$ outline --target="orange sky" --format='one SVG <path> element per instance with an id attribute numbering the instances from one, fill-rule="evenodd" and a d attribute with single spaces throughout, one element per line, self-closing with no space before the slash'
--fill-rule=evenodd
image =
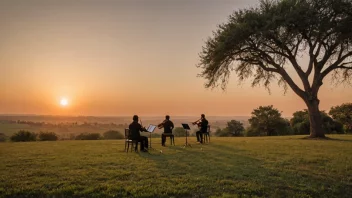
<path id="1" fill-rule="evenodd" d="M 90 0 L 62 1 L 40 0 L 1 0 L 0 5 L 0 86 L 0 114 L 43 114 L 66 115 L 162 115 L 166 114 L 177 115 L 198 115 L 202 113 L 209 115 L 250 115 L 251 111 L 261 105 L 273 105 L 283 112 L 284 116 L 291 116 L 293 112 L 305 108 L 304 103 L 290 89 L 285 97 L 282 90 L 273 84 L 271 96 L 262 88 L 251 88 L 248 84 L 238 85 L 236 78 L 233 74 L 226 93 L 219 90 L 206 90 L 203 85 L 205 81 L 195 76 L 201 71 L 195 67 L 199 60 L 198 55 L 205 40 L 209 36 L 219 23 L 225 22 L 228 16 L 233 10 L 257 4 L 256 0 L 222 0 L 216 1 L 204 0 L 178 1 L 166 0 L 134 1 Z M 331 106 L 352 101 L 352 88 L 343 86 L 335 87 L 326 80 L 319 96 L 322 110 L 329 110 Z M 66 107 L 59 106 L 61 97 L 66 97 L 70 104 Z"/>

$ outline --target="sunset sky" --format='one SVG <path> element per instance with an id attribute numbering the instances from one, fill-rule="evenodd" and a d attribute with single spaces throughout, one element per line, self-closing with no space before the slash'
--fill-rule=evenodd
<path id="1" fill-rule="evenodd" d="M 291 116 L 294 111 L 305 109 L 304 102 L 290 90 L 285 96 L 282 89 L 273 84 L 271 96 L 263 87 L 252 88 L 248 83 L 239 85 L 234 74 L 226 91 L 218 89 L 210 90 L 204 88 L 205 79 L 196 77 L 201 70 L 195 67 L 199 60 L 198 54 L 207 39 L 221 22 L 225 22 L 234 9 L 257 5 L 257 0 L 99 0 L 0 0 L 0 114 L 91 115 L 97 116 L 140 115 L 198 115 L 202 113 L 207 115 L 242 116 L 250 115 L 251 111 L 261 105 L 272 105 L 282 111 L 284 116 Z M 334 87 L 327 78 L 319 95 L 321 102 L 320 109 L 329 111 L 330 107 L 352 101 L 352 88 L 347 86 Z M 63 98 L 67 100 L 65 105 Z"/>

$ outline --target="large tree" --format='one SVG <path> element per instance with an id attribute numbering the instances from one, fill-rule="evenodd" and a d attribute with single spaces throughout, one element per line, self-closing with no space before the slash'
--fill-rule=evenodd
<path id="1" fill-rule="evenodd" d="M 329 73 L 334 81 L 350 83 L 352 71 L 352 0 L 284 0 L 278 1 L 269 0 L 260 2 L 259 7 L 239 10 L 230 15 L 227 22 L 218 26 L 218 28 L 206 42 L 200 55 L 200 62 L 198 66 L 202 69 L 200 76 L 207 80 L 205 87 L 215 87 L 219 85 L 225 90 L 231 71 L 235 71 L 240 81 L 253 77 L 252 86 L 263 84 L 269 91 L 269 86 L 272 81 L 277 80 L 279 85 L 283 86 L 285 92 L 289 86 L 304 101 L 308 108 L 310 123 L 310 137 L 325 137 L 319 108 L 318 91 L 323 84 L 323 80 Z M 300 79 L 295 81 L 292 73 L 288 72 L 290 66 Z M 304 61 L 300 61 L 300 57 L 307 57 L 307 64 L 303 64 Z"/>

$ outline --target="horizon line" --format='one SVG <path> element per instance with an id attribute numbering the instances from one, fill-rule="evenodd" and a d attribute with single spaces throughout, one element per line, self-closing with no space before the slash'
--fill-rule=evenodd
<path id="1" fill-rule="evenodd" d="M 134 115 L 136 114 L 124 115 L 68 115 L 50 114 L 26 114 L 8 113 L 0 113 L 0 116 L 48 116 L 67 117 L 130 117 Z M 249 117 L 252 115 L 206 115 L 206 117 Z M 170 115 L 173 117 L 200 117 L 200 115 Z M 166 115 L 139 115 L 137 116 L 144 117 L 163 117 Z"/>

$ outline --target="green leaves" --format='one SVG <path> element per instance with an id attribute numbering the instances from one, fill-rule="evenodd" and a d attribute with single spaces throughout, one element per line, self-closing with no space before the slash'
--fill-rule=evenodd
<path id="1" fill-rule="evenodd" d="M 286 67 L 293 67 L 296 71 L 305 85 L 305 88 L 309 86 L 308 77 L 312 71 L 309 67 L 313 66 L 313 64 L 306 66 L 308 72 L 304 75 L 304 67 L 298 64 L 297 58 L 307 54 L 307 48 L 310 52 L 309 57 L 314 64 L 315 69 L 320 72 L 324 68 L 331 66 L 329 63 L 336 59 L 340 59 L 341 63 L 349 58 L 352 54 L 345 57 L 337 56 L 338 53 L 344 54 L 352 51 L 351 47 L 352 35 L 352 15 L 350 10 L 352 10 L 352 2 L 345 0 L 283 0 L 279 1 L 260 1 L 259 7 L 239 10 L 230 15 L 227 23 L 219 25 L 217 30 L 213 32 L 213 36 L 207 40 L 200 55 L 200 62 L 198 66 L 202 69 L 200 76 L 205 78 L 207 82 L 205 86 L 213 88 L 221 85 L 224 90 L 233 69 L 236 73 L 240 81 L 254 77 L 252 85 L 263 85 L 269 90 L 270 81 L 280 80 L 285 79 L 280 83 L 284 88 L 287 86 L 285 82 L 297 93 L 300 89 L 285 71 Z M 349 78 L 351 72 L 347 72 L 348 75 L 344 75 L 343 78 Z M 325 75 L 321 77 L 318 74 L 317 78 L 323 78 Z M 330 68 L 333 70 L 338 68 Z M 332 72 L 328 70 L 327 73 Z"/>
<path id="2" fill-rule="evenodd" d="M 343 124 L 346 131 L 347 132 L 352 132 L 352 103 L 344 103 L 344 104 L 332 107 L 329 112 L 329 113 L 332 117 L 334 119 L 338 121 Z"/>
<path id="3" fill-rule="evenodd" d="M 269 136 L 278 135 L 288 135 L 290 132 L 289 125 L 288 121 L 281 117 L 281 113 L 275 108 L 274 109 L 272 105 L 268 106 L 261 106 L 258 108 L 253 110 L 251 118 L 250 117 L 249 122 L 251 126 L 248 130 L 248 136 L 258 136 L 265 135 Z"/>

